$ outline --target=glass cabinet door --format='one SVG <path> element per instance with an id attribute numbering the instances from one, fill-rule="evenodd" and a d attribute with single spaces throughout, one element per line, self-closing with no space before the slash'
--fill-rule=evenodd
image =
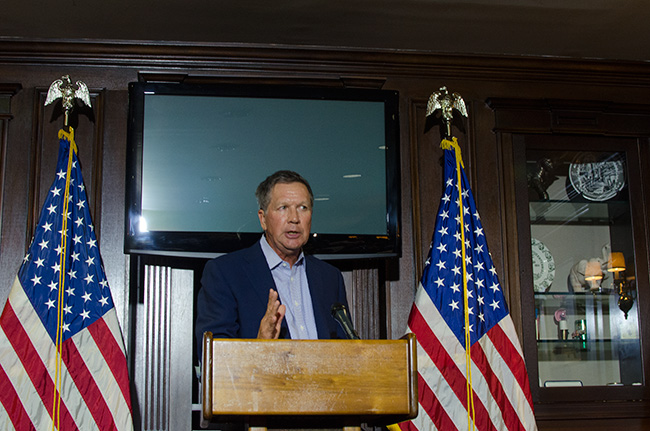
<path id="1" fill-rule="evenodd" d="M 528 373 L 536 378 L 539 389 L 577 387 L 635 387 L 644 385 L 637 288 L 637 249 L 642 246 L 644 235 L 635 235 L 635 224 L 643 223 L 635 218 L 635 189 L 633 168 L 636 157 L 635 139 L 581 138 L 520 135 L 516 141 L 517 199 L 522 267 L 522 292 L 525 338 L 536 340 L 526 344 L 536 350 L 536 362 Z"/>

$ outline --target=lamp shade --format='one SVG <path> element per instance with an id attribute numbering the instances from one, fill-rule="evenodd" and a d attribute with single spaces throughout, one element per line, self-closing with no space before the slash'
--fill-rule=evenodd
<path id="1" fill-rule="evenodd" d="M 626 270 L 624 256 L 622 252 L 612 252 L 609 257 L 608 264 L 607 268 L 608 272 L 617 272 Z"/>
<path id="2" fill-rule="evenodd" d="M 603 278 L 603 274 L 601 265 L 599 261 L 595 259 L 590 259 L 587 263 L 585 270 L 585 281 L 592 281 L 599 280 Z"/>

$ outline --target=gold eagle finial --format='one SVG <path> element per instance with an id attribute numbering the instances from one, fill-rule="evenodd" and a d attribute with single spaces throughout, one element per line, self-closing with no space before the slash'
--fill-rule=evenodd
<path id="1" fill-rule="evenodd" d="M 62 104 L 65 111 L 65 125 L 68 126 L 68 115 L 74 106 L 74 98 L 80 99 L 83 103 L 89 107 L 91 107 L 90 95 L 87 85 L 81 81 L 76 81 L 76 86 L 72 84 L 69 75 L 65 75 L 61 78 L 56 80 L 50 85 L 46 98 L 45 107 L 61 97 L 62 101 Z"/>
<path id="2" fill-rule="evenodd" d="M 447 128 L 447 137 L 451 137 L 451 121 L 453 117 L 453 110 L 456 109 L 462 116 L 466 117 L 468 116 L 465 103 L 460 94 L 456 93 L 449 94 L 446 86 L 442 86 L 439 91 L 432 93 L 427 104 L 426 116 L 429 116 L 435 113 L 436 111 L 441 110 L 441 116 Z"/>

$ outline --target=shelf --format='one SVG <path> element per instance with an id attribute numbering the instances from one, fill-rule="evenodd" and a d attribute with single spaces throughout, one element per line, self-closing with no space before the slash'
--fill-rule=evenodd
<path id="1" fill-rule="evenodd" d="M 532 224 L 593 225 L 613 225 L 617 219 L 629 212 L 629 202 L 625 201 L 609 201 L 603 202 L 581 201 L 550 200 L 548 201 L 533 201 L 529 203 L 530 220 Z"/>
<path id="2" fill-rule="evenodd" d="M 591 342 L 582 343 L 576 342 L 574 343 L 565 342 L 561 343 L 538 343 L 538 361 L 578 361 L 582 362 L 597 361 L 609 361 L 616 360 L 618 356 L 617 352 L 613 349 L 611 343 L 604 343 L 598 346 Z"/>
<path id="3" fill-rule="evenodd" d="M 583 340 L 577 339 L 569 339 L 565 340 L 555 339 L 537 339 L 537 343 L 546 344 L 544 343 L 553 344 L 578 344 L 583 343 Z M 604 339 L 588 339 L 587 342 L 608 342 L 610 343 L 614 341 L 618 341 L 620 340 Z"/>
<path id="4" fill-rule="evenodd" d="M 615 295 L 613 289 L 603 289 L 605 290 L 594 292 L 589 291 L 579 292 L 557 292 L 553 291 L 547 292 L 535 292 L 535 298 L 556 297 L 564 297 L 568 296 L 577 297 L 581 297 L 608 298 Z"/>
<path id="5" fill-rule="evenodd" d="M 628 346 L 638 346 L 639 339 L 623 340 L 602 339 L 600 340 L 588 339 L 585 341 L 577 339 L 561 340 L 548 340 L 537 340 L 538 361 L 543 361 L 606 361 L 619 360 L 622 353 Z"/>
<path id="6" fill-rule="evenodd" d="M 551 292 L 547 293 L 534 293 L 536 310 L 558 307 L 566 308 L 567 307 L 578 307 L 582 309 L 597 307 L 601 309 L 607 315 L 611 304 L 617 304 L 619 299 L 618 295 L 611 292 L 609 294 L 605 293 L 593 294 L 589 292 L 581 293 L 560 293 Z"/>

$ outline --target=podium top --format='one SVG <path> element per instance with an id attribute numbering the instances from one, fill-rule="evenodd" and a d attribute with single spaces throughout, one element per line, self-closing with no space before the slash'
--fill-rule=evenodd
<path id="1" fill-rule="evenodd" d="M 415 352 L 415 337 L 411 334 L 400 340 L 275 340 L 213 339 L 210 332 L 204 335 L 203 382 L 203 416 L 206 421 L 214 417 L 251 416 L 338 416 L 357 419 L 361 422 L 390 423 L 415 417 L 417 413 L 417 370 Z"/>

